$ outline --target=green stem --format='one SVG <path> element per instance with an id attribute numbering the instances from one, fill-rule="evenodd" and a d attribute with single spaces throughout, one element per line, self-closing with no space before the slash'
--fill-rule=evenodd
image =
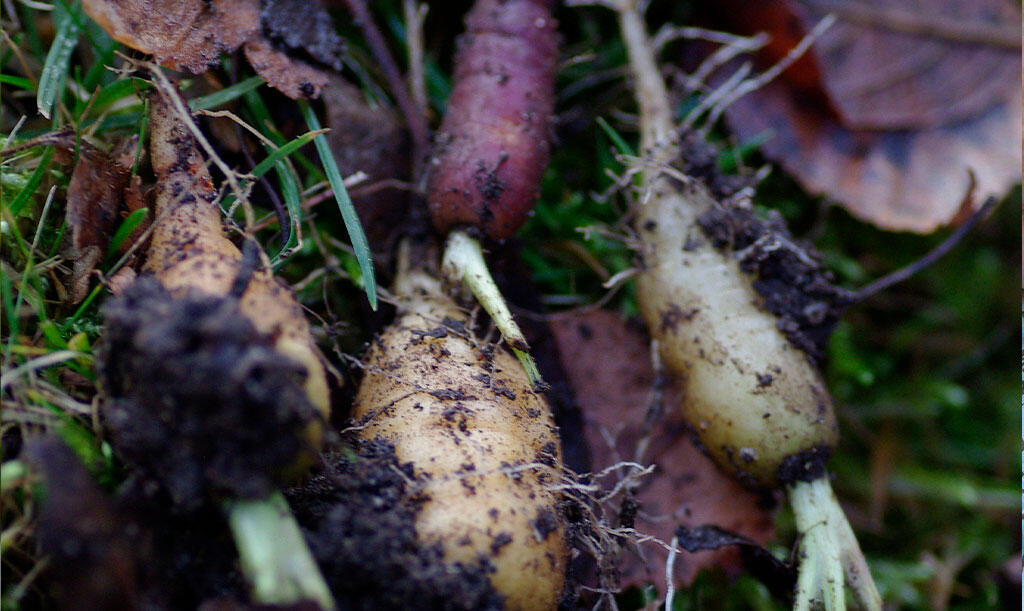
<path id="1" fill-rule="evenodd" d="M 264 604 L 285 605 L 310 600 L 317 602 L 323 609 L 332 610 L 336 605 L 327 585 L 281 492 L 275 492 L 269 498 L 260 500 L 233 500 L 225 503 L 229 522 L 238 550 L 243 571 L 251 582 L 254 601 Z"/>
<path id="2" fill-rule="evenodd" d="M 535 386 L 542 382 L 537 366 L 528 352 L 529 347 L 521 330 L 513 318 L 501 293 L 488 270 L 479 241 L 460 230 L 451 231 L 444 251 L 442 269 L 444 274 L 453 282 L 461 282 L 465 284 L 488 313 L 501 333 L 504 339 L 524 368 L 531 382 Z"/>
<path id="3" fill-rule="evenodd" d="M 827 476 L 808 482 L 797 482 L 789 488 L 790 501 L 794 511 L 797 528 L 801 536 L 800 549 L 800 562 L 794 611 L 807 611 L 817 604 L 823 604 L 828 611 L 845 609 L 844 576 L 861 608 L 872 611 L 881 609 L 881 598 L 876 588 L 865 559 L 850 525 L 833 492 Z"/>

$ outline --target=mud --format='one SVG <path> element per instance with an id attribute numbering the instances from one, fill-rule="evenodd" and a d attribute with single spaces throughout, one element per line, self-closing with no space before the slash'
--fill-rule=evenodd
<path id="1" fill-rule="evenodd" d="M 261 0 L 261 24 L 264 37 L 285 50 L 292 55 L 339 72 L 343 69 L 341 59 L 345 52 L 345 43 L 338 34 L 331 18 L 323 5 L 319 2 L 303 0 Z"/>
<path id="2" fill-rule="evenodd" d="M 206 601 L 231 602 L 235 608 L 246 608 L 247 591 L 236 564 L 237 554 L 220 512 L 210 507 L 178 514 L 166 493 L 143 478 L 131 476 L 113 497 L 105 493 L 73 452 L 62 442 L 54 438 L 42 438 L 28 443 L 23 456 L 41 477 L 43 493 L 35 536 L 40 553 L 48 558 L 39 582 L 48 597 L 45 606 L 61 609 L 199 609 Z"/>
<path id="3" fill-rule="evenodd" d="M 766 218 L 760 218 L 751 206 L 724 204 L 708 209 L 698 220 L 699 226 L 717 248 L 732 251 L 738 260 L 741 270 L 756 276 L 752 286 L 762 299 L 761 307 L 778 317 L 777 326 L 794 345 L 802 350 L 818 365 L 822 362 L 829 337 L 846 309 L 852 302 L 852 293 L 835 285 L 833 275 L 823 266 L 820 254 L 811 245 L 795 240 L 789 232 L 782 217 L 775 211 L 770 211 Z"/>
<path id="4" fill-rule="evenodd" d="M 676 531 L 676 537 L 681 547 L 691 553 L 709 550 L 718 550 L 726 548 L 735 548 L 739 550 L 744 566 L 749 574 L 763 583 L 777 600 L 783 601 L 787 606 L 791 606 L 797 578 L 797 568 L 794 562 L 785 563 L 779 560 L 768 550 L 752 540 L 738 533 L 724 529 L 714 525 L 703 525 L 689 529 L 679 525 Z"/>
<path id="5" fill-rule="evenodd" d="M 326 457 L 324 469 L 303 486 L 289 490 L 286 494 L 296 516 L 304 530 L 311 549 L 340 605 L 348 609 L 414 608 L 460 610 L 502 608 L 502 598 L 491 586 L 488 575 L 494 570 L 486 559 L 470 564 L 445 564 L 441 545 L 422 546 L 416 538 L 415 521 L 422 498 L 417 498 L 407 486 L 414 476 L 411 464 L 400 465 L 390 444 L 375 440 L 368 442 L 353 441 L 355 450 L 339 449 Z"/>
<path id="6" fill-rule="evenodd" d="M 680 144 L 681 154 L 678 161 L 679 169 L 686 175 L 702 181 L 715 199 L 721 201 L 729 198 L 744 188 L 754 184 L 751 176 L 743 174 L 726 174 L 719 169 L 718 162 L 720 153 L 715 146 L 694 134 L 687 134 L 682 137 Z"/>
<path id="7" fill-rule="evenodd" d="M 158 483 L 181 509 L 196 508 L 204 497 L 223 494 L 251 499 L 264 496 L 286 477 L 290 468 L 313 455 L 304 438 L 306 428 L 319 416 L 303 391 L 305 368 L 274 351 L 272 338 L 260 335 L 240 311 L 237 299 L 191 294 L 175 300 L 157 281 L 143 277 L 103 308 L 107 332 L 96 357 L 105 399 L 100 411 L 113 448 L 124 461 Z"/>

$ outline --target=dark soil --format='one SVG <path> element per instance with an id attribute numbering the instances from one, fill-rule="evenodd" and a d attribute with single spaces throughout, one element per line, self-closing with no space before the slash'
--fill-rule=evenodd
<path id="1" fill-rule="evenodd" d="M 823 267 L 820 254 L 809 244 L 796 241 L 789 232 L 782 217 L 775 211 L 770 211 L 765 218 L 760 218 L 753 208 L 739 204 L 722 203 L 709 209 L 697 222 L 716 248 L 732 251 L 738 257 L 741 270 L 755 276 L 753 286 L 762 299 L 761 307 L 778 316 L 777 326 L 795 346 L 801 349 L 818 365 L 822 362 L 829 337 L 846 309 L 853 301 L 848 291 L 833 284 L 833 274 Z"/>
<path id="2" fill-rule="evenodd" d="M 293 55 L 340 72 L 343 68 L 341 59 L 345 51 L 344 41 L 338 34 L 329 14 L 321 3 L 307 0 L 261 0 L 261 23 L 264 36 Z"/>
<path id="3" fill-rule="evenodd" d="M 827 342 L 840 317 L 852 302 L 852 296 L 848 291 L 834 285 L 832 274 L 822 266 L 821 256 L 810 243 L 797 242 L 789 232 L 784 220 L 776 211 L 771 211 L 762 219 L 746 201 L 730 201 L 731 197 L 746 187 L 754 185 L 750 176 L 725 174 L 718 167 L 719 151 L 711 144 L 693 134 L 683 134 L 681 142 L 682 151 L 678 166 L 683 173 L 702 182 L 720 205 L 712 207 L 697 222 L 716 248 L 733 251 L 738 256 L 741 270 L 756 276 L 753 286 L 763 300 L 760 307 L 778 316 L 778 327 L 794 345 L 801 349 L 817 364 L 821 363 Z"/>
<path id="4" fill-rule="evenodd" d="M 304 486 L 290 490 L 286 494 L 297 518 L 305 531 L 310 546 L 340 606 L 352 609 L 501 609 L 503 599 L 491 586 L 488 575 L 493 569 L 485 558 L 471 565 L 444 563 L 441 545 L 422 546 L 416 537 L 415 522 L 421 499 L 410 496 L 405 484 L 414 477 L 411 465 L 399 465 L 390 443 L 374 442 L 356 442 L 357 451 L 339 450 L 326 456 L 324 469 Z"/>
<path id="5" fill-rule="evenodd" d="M 751 176 L 740 174 L 726 174 L 719 169 L 718 160 L 721 153 L 715 146 L 695 134 L 684 134 L 680 141 L 681 155 L 678 161 L 679 169 L 686 175 L 702 181 L 716 200 L 721 201 L 729 198 L 745 187 L 754 185 Z"/>
<path id="6" fill-rule="evenodd" d="M 131 477 L 114 498 L 105 494 L 75 454 L 60 440 L 50 438 L 31 441 L 26 447 L 25 458 L 42 476 L 43 494 L 36 534 L 40 555 L 49 559 L 40 580 L 52 604 L 58 609 L 195 609 L 208 600 L 230 601 L 239 609 L 247 599 L 246 588 L 236 564 L 237 554 L 220 511 L 207 507 L 187 513 L 175 513 L 165 492 L 140 478 Z"/>
<path id="7" fill-rule="evenodd" d="M 191 295 L 176 300 L 157 281 L 143 277 L 103 308 L 107 332 L 97 355 L 102 387 L 107 397 L 100 408 L 112 445 L 123 461 L 160 484 L 180 509 L 193 508 L 210 495 L 256 498 L 267 495 L 293 466 L 312 455 L 303 431 L 318 415 L 303 391 L 304 367 L 276 353 L 269 337 L 261 336 L 239 309 L 237 299 Z"/>

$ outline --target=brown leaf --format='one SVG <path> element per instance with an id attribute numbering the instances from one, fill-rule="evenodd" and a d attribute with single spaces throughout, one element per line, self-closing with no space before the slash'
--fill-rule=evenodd
<path id="1" fill-rule="evenodd" d="M 1020 80 L 1020 14 L 1005 0 L 976 0 L 969 2 L 942 0 L 864 0 L 840 3 L 833 0 L 808 0 L 800 17 L 807 30 L 831 11 L 841 19 L 813 46 L 813 52 L 824 71 L 824 86 L 839 111 L 845 126 L 856 129 L 888 129 L 927 128 L 973 119 L 1004 100 L 1008 85 Z M 1015 45 L 1009 49 L 1000 38 L 1006 25 L 1010 25 Z M 992 33 L 973 37 L 971 32 L 989 27 Z"/>
<path id="2" fill-rule="evenodd" d="M 322 88 L 327 84 L 328 78 L 326 74 L 299 60 L 295 60 L 276 50 L 263 40 L 253 40 L 246 43 L 244 50 L 247 59 L 257 73 L 272 86 L 291 98 L 296 99 L 301 97 L 310 99 L 318 97 Z"/>
<path id="3" fill-rule="evenodd" d="M 71 285 L 71 298 L 73 303 L 80 303 L 88 293 L 90 273 L 104 256 L 118 218 L 117 212 L 122 199 L 122 193 L 129 180 L 129 169 L 117 163 L 103 151 L 83 141 L 79 153 L 79 157 L 72 174 L 67 195 L 66 222 L 71 234 L 71 248 L 68 256 L 73 262 Z"/>
<path id="4" fill-rule="evenodd" d="M 232 53 L 246 41 L 258 35 L 260 25 L 258 0 L 85 0 L 82 5 L 88 15 L 100 25 L 117 41 L 143 52 L 153 55 L 158 63 L 176 70 L 186 70 L 198 74 L 219 61 L 219 53 Z"/>
<path id="5" fill-rule="evenodd" d="M 979 200 L 1002 194 L 1020 179 L 1021 160 L 1020 49 L 1009 48 L 1008 29 L 1016 25 L 1019 38 L 1019 12 L 1001 0 L 965 3 L 942 0 L 915 1 L 903 0 L 839 3 L 828 0 L 789 1 L 771 4 L 774 10 L 789 11 L 794 18 L 763 19 L 760 25 L 789 24 L 777 33 L 788 40 L 794 39 L 793 20 L 807 30 L 829 10 L 840 18 L 812 47 L 825 96 L 807 89 L 813 79 L 786 77 L 740 99 L 727 110 L 727 120 L 742 140 L 769 133 L 773 136 L 761 150 L 781 165 L 810 191 L 834 197 L 858 217 L 888 229 L 928 232 L 952 220 L 969 184 L 968 169 L 976 173 Z"/>
<path id="6" fill-rule="evenodd" d="M 563 364 L 584 414 L 584 428 L 595 472 L 623 460 L 633 460 L 643 433 L 644 420 L 655 378 L 651 365 L 647 338 L 641 330 L 627 326 L 615 313 L 597 310 L 571 318 L 562 318 L 551 324 L 560 351 L 565 357 Z M 670 542 L 678 525 L 691 527 L 711 522 L 762 543 L 773 536 L 773 519 L 758 494 L 745 490 L 721 472 L 692 443 L 678 410 L 672 410 L 674 388 L 666 390 L 664 415 L 656 424 L 643 463 L 658 467 L 638 491 L 639 511 L 636 517 L 635 529 Z M 623 554 L 621 570 L 623 585 L 648 581 L 664 583 L 666 552 L 661 546 L 643 545 L 644 560 L 632 553 Z M 684 584 L 690 583 L 701 568 L 717 565 L 735 573 L 740 567 L 738 557 L 733 549 L 695 553 L 680 553 L 675 563 L 676 577 Z"/>
<path id="7" fill-rule="evenodd" d="M 247 57 L 261 77 L 290 97 L 316 98 L 327 76 L 305 63 L 288 57 L 263 38 L 260 3 L 256 0 L 143 0 L 138 2 L 126 0 L 84 0 L 83 6 L 88 14 L 116 40 L 130 47 L 152 55 L 159 64 L 177 70 L 186 70 L 198 74 L 219 63 L 220 53 L 232 53 L 244 45 Z M 322 33 L 323 18 L 330 19 L 319 4 L 312 4 L 307 13 L 318 15 L 314 29 L 297 26 L 296 33 L 310 35 L 315 34 L 319 37 L 310 43 L 310 51 L 292 37 L 283 39 L 290 47 L 300 46 L 316 59 L 330 56 L 331 40 Z M 279 39 L 283 37 L 279 28 L 273 31 Z M 328 64 L 335 65 L 338 58 L 333 58 Z"/>

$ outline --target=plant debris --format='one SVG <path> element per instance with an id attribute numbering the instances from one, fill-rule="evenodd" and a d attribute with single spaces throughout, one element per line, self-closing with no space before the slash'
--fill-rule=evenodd
<path id="1" fill-rule="evenodd" d="M 665 392 L 665 405 L 679 388 L 665 387 L 652 370 L 646 336 L 638 327 L 623 322 L 617 314 L 597 309 L 574 317 L 557 319 L 551 326 L 561 354 L 569 356 L 562 361 L 583 412 L 585 437 L 595 472 L 626 460 L 655 465 L 656 472 L 640 481 L 631 498 L 620 509 L 619 520 L 641 532 L 667 542 L 673 540 L 675 526 L 713 522 L 759 541 L 767 541 L 775 534 L 771 516 L 772 499 L 744 489 L 720 471 L 690 440 L 690 434 L 678 413 L 653 414 L 655 420 L 648 422 L 653 392 Z M 654 544 L 624 550 L 618 559 L 622 586 L 664 580 L 667 550 Z M 676 579 L 689 585 L 703 567 L 718 566 L 735 575 L 742 568 L 737 557 L 727 550 L 719 553 L 679 557 L 675 563 Z"/>
<path id="2" fill-rule="evenodd" d="M 742 10 L 721 10 L 740 32 L 752 33 L 766 28 L 781 41 L 796 41 L 826 14 L 834 13 L 839 21 L 818 39 L 800 70 L 789 70 L 779 79 L 737 100 L 726 111 L 727 120 L 741 141 L 769 133 L 773 136 L 762 145 L 762 152 L 797 178 L 809 192 L 829 195 L 857 216 L 884 228 L 927 233 L 953 220 L 969 184 L 968 169 L 976 173 L 979 201 L 990 195 L 1000 196 L 1021 179 L 1021 136 L 1020 7 L 999 0 L 965 3 L 945 0 L 866 2 L 849 5 L 823 0 L 808 2 L 742 3 Z M 769 66 L 793 46 L 780 44 L 768 47 L 762 59 Z"/>
<path id="3" fill-rule="evenodd" d="M 286 53 L 275 48 L 273 41 L 282 41 L 290 50 L 301 49 L 306 55 L 330 67 L 338 66 L 341 41 L 328 27 L 330 18 L 319 3 L 304 3 L 304 19 L 293 21 L 301 26 L 285 27 L 279 17 L 281 6 L 271 2 L 262 12 L 259 0 L 154 0 L 126 4 L 112 0 L 83 0 L 85 11 L 117 41 L 153 56 L 158 63 L 170 68 L 198 74 L 219 63 L 221 53 L 232 53 L 242 46 L 254 70 L 272 86 L 292 98 L 316 98 L 327 81 L 327 75 L 299 59 L 292 59 Z M 307 35 L 316 35 L 316 40 L 304 43 Z M 272 42 L 264 37 L 264 32 L 272 37 Z"/>

